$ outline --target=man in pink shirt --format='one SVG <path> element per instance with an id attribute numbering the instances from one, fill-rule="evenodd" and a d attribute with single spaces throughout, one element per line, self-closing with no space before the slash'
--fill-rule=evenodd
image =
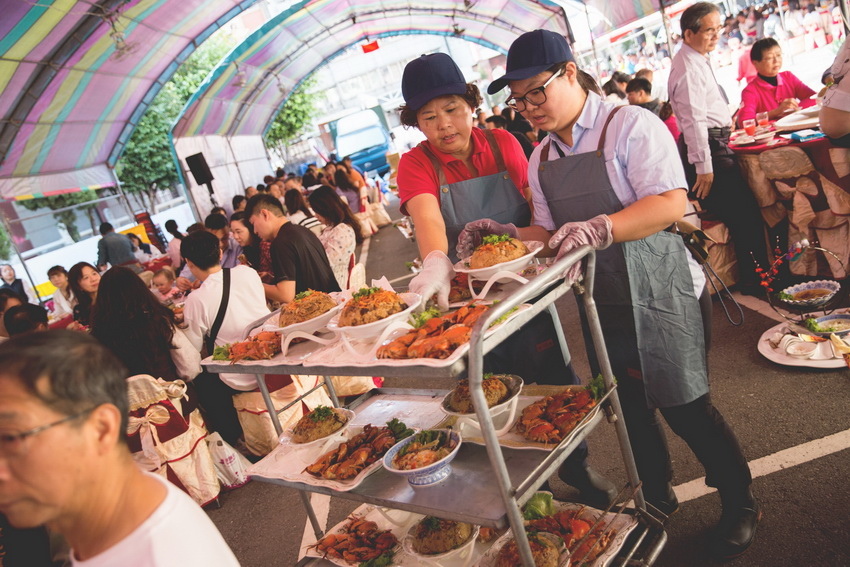
<path id="1" fill-rule="evenodd" d="M 751 53 L 752 61 L 759 75 L 745 87 L 742 93 L 742 101 L 738 119 L 739 124 L 748 119 L 755 119 L 758 112 L 768 112 L 769 120 L 775 120 L 794 111 L 814 105 L 816 101 L 810 97 L 817 94 L 789 71 L 780 72 L 782 65 L 782 51 L 777 41 L 772 38 L 764 38 L 754 44 Z"/>

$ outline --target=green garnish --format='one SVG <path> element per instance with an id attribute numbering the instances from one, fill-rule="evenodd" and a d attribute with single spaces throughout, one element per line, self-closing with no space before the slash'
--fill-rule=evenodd
<path id="1" fill-rule="evenodd" d="M 393 564 L 394 551 L 388 551 L 377 557 L 368 561 L 359 563 L 359 567 L 391 567 Z"/>
<path id="2" fill-rule="evenodd" d="M 436 449 L 446 444 L 449 439 L 447 435 L 443 432 L 438 430 L 425 430 L 416 434 L 411 442 L 401 448 L 398 452 L 398 457 L 405 455 L 411 448 L 413 444 L 418 443 L 421 445 L 427 445 L 436 442 L 436 445 L 431 448 Z"/>
<path id="3" fill-rule="evenodd" d="M 483 237 L 483 244 L 494 244 L 511 240 L 512 238 L 509 234 L 505 234 L 497 235 L 493 234 L 491 235 L 487 235 Z"/>
<path id="4" fill-rule="evenodd" d="M 424 527 L 430 531 L 434 531 L 439 529 L 441 525 L 441 521 L 439 518 L 432 516 L 427 516 L 420 522 Z"/>
<path id="5" fill-rule="evenodd" d="M 594 399 L 598 400 L 605 396 L 606 390 L 603 376 L 601 374 L 597 374 L 595 378 L 591 379 L 587 385 L 586 388 Z"/>
<path id="6" fill-rule="evenodd" d="M 304 291 L 299 293 L 295 295 L 295 300 L 299 300 L 304 298 L 307 297 L 313 293 L 314 293 L 314 290 L 306 290 Z"/>
<path id="7" fill-rule="evenodd" d="M 325 406 L 320 405 L 315 408 L 309 415 L 310 419 L 315 422 L 323 421 L 333 416 L 334 412 L 332 408 Z"/>
<path id="8" fill-rule="evenodd" d="M 795 300 L 793 295 L 783 292 L 779 292 L 777 295 L 778 299 L 783 300 L 789 301 L 793 301 Z"/>
<path id="9" fill-rule="evenodd" d="M 555 509 L 553 503 L 553 496 L 549 493 L 538 492 L 530 498 L 523 508 L 523 516 L 525 520 L 531 520 L 543 518 L 551 515 L 555 513 Z"/>
<path id="10" fill-rule="evenodd" d="M 832 327 L 824 326 L 818 324 L 817 320 L 813 318 L 807 318 L 805 321 L 805 325 L 807 329 L 813 332 L 818 333 L 830 333 L 835 332 L 839 330 Z"/>
<path id="11" fill-rule="evenodd" d="M 372 287 L 368 288 L 362 288 L 358 291 L 353 294 L 352 298 L 356 300 L 361 298 L 378 292 L 382 288 L 376 287 Z"/>
<path id="12" fill-rule="evenodd" d="M 490 327 L 495 326 L 503 322 L 513 313 L 518 310 L 519 306 L 516 306 L 510 310 L 506 313 L 491 323 Z M 500 302 L 500 300 L 494 300 L 492 303 L 493 307 Z"/>
<path id="13" fill-rule="evenodd" d="M 437 307 L 431 307 L 419 313 L 411 315 L 411 325 L 417 329 L 423 326 L 429 320 L 442 314 Z"/>
<path id="14" fill-rule="evenodd" d="M 226 344 L 224 345 L 215 347 L 213 353 L 213 360 L 229 360 L 230 356 L 230 344 Z"/>
<path id="15" fill-rule="evenodd" d="M 387 422 L 387 426 L 393 434 L 396 440 L 398 441 L 407 437 L 408 437 L 414 433 L 414 431 L 406 426 L 407 425 L 396 418 L 393 418 L 391 421 Z"/>

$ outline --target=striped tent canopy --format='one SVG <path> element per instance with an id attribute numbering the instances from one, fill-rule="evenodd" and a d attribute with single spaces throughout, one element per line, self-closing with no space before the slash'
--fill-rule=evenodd
<path id="1" fill-rule="evenodd" d="M 562 5 L 547 1 L 499 0 L 477 1 L 427 0 L 402 2 L 349 0 L 312 0 L 294 5 L 274 18 L 248 38 L 223 61 L 187 106 L 172 133 L 177 138 L 207 135 L 237 136 L 262 134 L 271 122 L 287 96 L 305 78 L 353 45 L 385 37 L 410 34 L 456 35 L 504 53 L 516 37 L 528 30 L 546 28 L 567 35 L 569 24 Z"/>
<path id="2" fill-rule="evenodd" d="M 252 5 L 257 0 L 104 0 L 96 1 L 56 0 L 1 0 L 0 27 L 0 197 L 9 198 L 49 195 L 116 184 L 111 170 L 144 111 L 167 80 L 198 45 L 222 25 Z"/>

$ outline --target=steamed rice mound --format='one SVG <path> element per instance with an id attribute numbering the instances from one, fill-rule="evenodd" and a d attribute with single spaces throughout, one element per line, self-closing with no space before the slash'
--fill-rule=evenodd
<path id="1" fill-rule="evenodd" d="M 364 293 L 364 289 L 357 293 L 343 308 L 339 318 L 339 326 L 357 326 L 372 323 L 386 318 L 407 308 L 405 304 L 397 293 L 381 289 L 376 289 Z"/>
<path id="2" fill-rule="evenodd" d="M 497 264 L 511 261 L 521 257 L 529 253 L 528 249 L 522 241 L 510 237 L 509 239 L 499 242 L 483 244 L 476 249 L 470 258 L 469 265 L 472 269 L 488 268 Z"/>

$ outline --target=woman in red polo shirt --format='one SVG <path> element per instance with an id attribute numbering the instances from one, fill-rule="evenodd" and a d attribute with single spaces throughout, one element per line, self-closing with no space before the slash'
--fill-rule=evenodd
<path id="1" fill-rule="evenodd" d="M 405 126 L 418 128 L 427 139 L 401 157 L 397 177 L 403 212 L 413 218 L 423 269 L 410 283 L 410 290 L 428 299 L 436 294 L 438 304 L 444 309 L 448 308 L 448 298 L 458 236 L 469 222 L 487 218 L 491 232 L 507 231 L 516 236 L 517 227 L 528 227 L 531 221 L 531 208 L 525 196 L 527 187 L 527 160 L 517 140 L 507 130 L 483 130 L 475 127 L 475 111 L 482 100 L 478 87 L 467 83 L 454 61 L 447 54 L 436 53 L 422 56 L 408 63 L 403 73 L 402 88 L 405 104 L 401 109 L 401 121 Z M 518 333 L 488 354 L 484 361 L 484 371 L 518 374 L 540 384 L 576 384 L 579 380 L 562 356 L 551 316 L 545 312 L 537 316 Z M 559 473 L 561 479 L 579 490 L 583 501 L 597 507 L 607 507 L 618 492 L 611 483 L 586 465 L 586 448 L 583 444 L 564 464 Z"/>

